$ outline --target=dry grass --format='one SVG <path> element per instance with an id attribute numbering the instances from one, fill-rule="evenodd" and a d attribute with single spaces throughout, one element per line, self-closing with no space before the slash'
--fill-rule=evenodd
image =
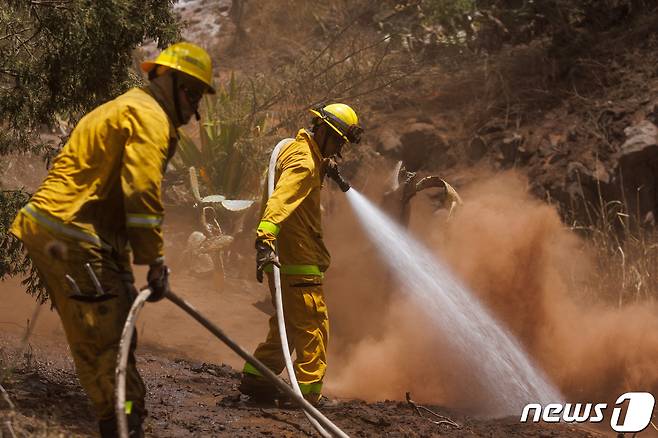
<path id="1" fill-rule="evenodd" d="M 658 300 L 658 234 L 653 228 L 644 226 L 637 221 L 638 213 L 629 211 L 628 204 L 625 200 L 605 201 L 599 192 L 598 203 L 584 202 L 583 204 L 588 223 L 584 224 L 574 221 L 571 226 L 575 231 L 583 232 L 589 237 L 588 243 L 594 254 L 598 274 L 592 283 L 586 286 L 589 290 L 585 291 L 587 296 L 603 298 L 621 307 L 626 304 Z"/>

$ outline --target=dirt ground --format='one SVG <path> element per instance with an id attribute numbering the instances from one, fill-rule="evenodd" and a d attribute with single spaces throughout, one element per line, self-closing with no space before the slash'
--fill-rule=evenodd
<path id="1" fill-rule="evenodd" d="M 313 436 L 313 430 L 300 411 L 263 406 L 251 406 L 238 398 L 237 388 L 240 373 L 228 365 L 197 362 L 179 358 L 172 351 L 164 354 L 147 347 L 140 352 L 139 366 L 148 386 L 148 401 L 149 417 L 146 424 L 146 435 L 162 437 L 207 436 L 243 437 L 264 436 L 286 437 Z M 62 344 L 32 348 L 28 354 L 19 357 L 15 348 L 17 339 L 5 336 L 2 342 L 3 360 L 14 365 L 4 378 L 4 385 L 16 407 L 13 413 L 4 404 L 0 413 L 5 421 L 9 418 L 18 436 L 94 436 L 96 426 L 90 406 L 77 380 Z M 348 434 L 357 437 L 381 436 L 404 437 L 444 436 L 449 437 L 483 436 L 492 437 L 591 437 L 602 436 L 597 433 L 567 425 L 520 426 L 516 418 L 489 420 L 478 420 L 434 406 L 430 407 L 437 413 L 448 416 L 460 424 L 460 428 L 444 425 L 436 425 L 416 415 L 412 407 L 405 402 L 389 401 L 371 403 L 355 400 L 340 400 L 337 406 L 324 409 L 324 413 Z"/>

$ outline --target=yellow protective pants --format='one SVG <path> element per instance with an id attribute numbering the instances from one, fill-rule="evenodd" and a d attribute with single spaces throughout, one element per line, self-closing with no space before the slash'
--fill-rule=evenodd
<path id="1" fill-rule="evenodd" d="M 20 237 L 49 294 L 53 304 L 61 319 L 80 382 L 92 402 L 99 421 L 112 418 L 114 414 L 115 372 L 119 343 L 125 320 L 136 294 L 133 284 L 134 279 L 127 254 L 121 255 L 110 249 L 102 249 L 93 244 L 55 234 L 21 212 L 13 224 L 12 231 Z M 131 346 L 126 375 L 126 393 L 127 407 L 144 412 L 145 387 L 136 367 L 134 353 L 136 341 Z M 100 282 L 104 292 L 117 296 L 102 302 L 83 302 L 71 299 L 70 295 L 74 293 L 65 277 L 66 273 L 75 280 L 82 294 L 95 295 L 95 289 L 87 272 L 84 267 L 84 263 L 89 263 Z M 54 242 L 58 242 L 58 246 L 64 249 L 65 260 L 54 259 L 47 249 Z"/>
<path id="2" fill-rule="evenodd" d="M 293 364 L 298 383 L 303 394 L 321 394 L 323 380 L 327 365 L 327 348 L 329 332 L 328 314 L 322 287 L 322 277 L 318 276 L 290 275 L 281 274 L 284 316 L 290 350 L 296 352 L 296 357 Z M 257 347 L 254 356 L 262 362 L 276 374 L 281 373 L 286 366 L 282 352 L 276 314 L 269 319 L 269 330 L 266 340 Z M 273 304 L 275 305 L 275 293 L 273 275 L 268 273 L 268 281 Z M 261 375 L 251 364 L 246 363 L 243 371 L 248 374 Z"/>

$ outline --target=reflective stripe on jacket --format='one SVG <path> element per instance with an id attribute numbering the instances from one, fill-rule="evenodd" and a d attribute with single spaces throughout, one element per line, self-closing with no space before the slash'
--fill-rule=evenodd
<path id="1" fill-rule="evenodd" d="M 135 264 L 150 264 L 163 257 L 161 183 L 168 156 L 175 145 L 176 132 L 166 113 L 147 90 L 135 88 L 98 107 L 83 117 L 73 131 L 67 143 L 55 159 L 47 177 L 32 198 L 29 205 L 51 220 L 71 229 L 79 229 L 88 235 L 97 236 L 122 253 L 130 243 Z M 15 227 L 11 231 L 20 238 L 20 230 Z"/>
<path id="2" fill-rule="evenodd" d="M 282 148 L 277 159 L 275 179 L 275 188 L 270 198 L 264 197 L 267 201 L 264 205 L 261 221 L 257 230 L 258 238 L 270 241 L 277 239 L 280 260 L 282 264 L 282 272 L 299 273 L 319 275 L 329 267 L 330 255 L 323 241 L 321 218 L 322 157 L 318 146 L 309 133 L 302 129 L 298 133 L 294 141 Z"/>

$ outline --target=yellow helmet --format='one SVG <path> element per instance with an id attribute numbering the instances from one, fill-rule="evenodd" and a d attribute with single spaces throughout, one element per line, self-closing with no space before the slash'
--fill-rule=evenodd
<path id="1" fill-rule="evenodd" d="M 191 76 L 199 80 L 208 86 L 210 95 L 216 93 L 211 84 L 212 80 L 212 62 L 210 57 L 206 51 L 193 43 L 181 42 L 172 45 L 168 47 L 159 54 L 155 60 L 145 61 L 141 63 L 141 68 L 144 72 L 148 73 L 158 65 L 165 66 L 174 69 Z"/>
<path id="2" fill-rule="evenodd" d="M 358 117 L 355 111 L 348 105 L 340 103 L 335 103 L 320 107 L 310 109 L 310 112 L 326 123 L 346 141 L 352 143 L 359 143 L 362 131 L 363 131 L 359 124 Z"/>

